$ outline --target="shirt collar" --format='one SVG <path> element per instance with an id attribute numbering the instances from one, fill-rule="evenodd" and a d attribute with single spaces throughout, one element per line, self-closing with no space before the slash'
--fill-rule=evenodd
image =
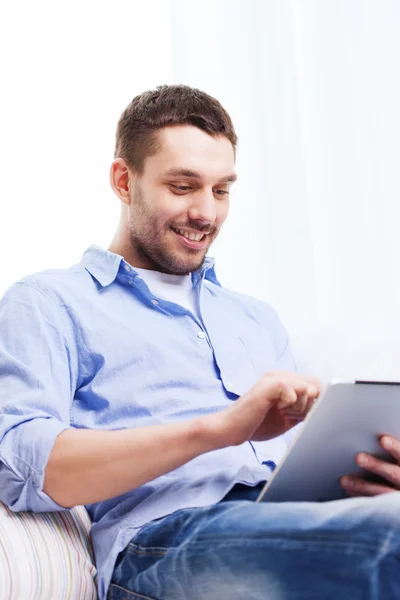
<path id="1" fill-rule="evenodd" d="M 121 262 L 123 257 L 117 254 L 108 251 L 92 244 L 84 253 L 82 258 L 82 262 L 88 272 L 99 282 L 102 287 L 105 287 L 113 283 L 118 273 Z"/>
<path id="2" fill-rule="evenodd" d="M 82 258 L 82 262 L 85 268 L 99 283 L 102 287 L 106 287 L 115 281 L 122 261 L 124 261 L 122 256 L 103 249 L 95 245 L 91 245 L 84 253 Z M 220 285 L 217 279 L 215 271 L 215 260 L 210 257 L 206 257 L 201 268 L 192 273 L 192 280 L 195 287 L 204 277 L 215 284 Z"/>
<path id="3" fill-rule="evenodd" d="M 196 271 L 192 273 L 192 281 L 194 287 L 204 278 L 220 286 L 220 284 L 216 277 L 215 268 L 215 259 L 211 257 L 206 257 L 201 268 Z"/>

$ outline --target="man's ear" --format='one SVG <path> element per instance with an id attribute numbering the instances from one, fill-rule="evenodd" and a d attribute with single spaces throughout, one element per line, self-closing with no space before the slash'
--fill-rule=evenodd
<path id="1" fill-rule="evenodd" d="M 129 205 L 130 203 L 130 188 L 132 184 L 131 181 L 132 173 L 125 160 L 121 158 L 117 158 L 112 163 L 110 169 L 110 183 L 113 190 L 124 204 Z"/>

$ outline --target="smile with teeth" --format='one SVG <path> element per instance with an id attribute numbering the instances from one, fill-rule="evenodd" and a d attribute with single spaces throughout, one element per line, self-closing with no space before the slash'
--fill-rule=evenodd
<path id="1" fill-rule="evenodd" d="M 177 233 L 178 233 L 186 238 L 190 240 L 199 242 L 200 241 L 208 234 L 201 234 L 203 233 L 196 234 L 192 232 L 187 232 L 183 230 L 179 229 L 172 229 Z"/>

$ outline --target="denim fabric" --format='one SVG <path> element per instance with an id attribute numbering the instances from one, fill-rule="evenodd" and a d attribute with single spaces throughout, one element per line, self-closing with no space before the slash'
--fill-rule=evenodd
<path id="1" fill-rule="evenodd" d="M 398 600 L 400 596 L 400 493 L 392 493 L 373 498 L 354 498 L 321 504 L 309 503 L 259 504 L 243 499 L 244 486 L 238 486 L 223 501 L 211 507 L 179 510 L 171 515 L 147 524 L 118 557 L 108 596 L 109 600 L 364 600 Z M 248 490 L 248 499 L 255 499 L 261 486 Z"/>

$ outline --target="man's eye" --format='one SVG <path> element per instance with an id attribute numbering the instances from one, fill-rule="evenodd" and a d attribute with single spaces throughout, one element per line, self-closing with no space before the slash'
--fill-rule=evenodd
<path id="1" fill-rule="evenodd" d="M 222 196 L 224 195 L 228 195 L 229 193 L 228 191 L 224 190 L 215 190 L 215 193 L 218 195 Z"/>
<path id="2" fill-rule="evenodd" d="M 190 191 L 191 187 L 190 186 L 182 185 L 173 185 L 172 187 L 182 192 L 185 192 Z"/>

